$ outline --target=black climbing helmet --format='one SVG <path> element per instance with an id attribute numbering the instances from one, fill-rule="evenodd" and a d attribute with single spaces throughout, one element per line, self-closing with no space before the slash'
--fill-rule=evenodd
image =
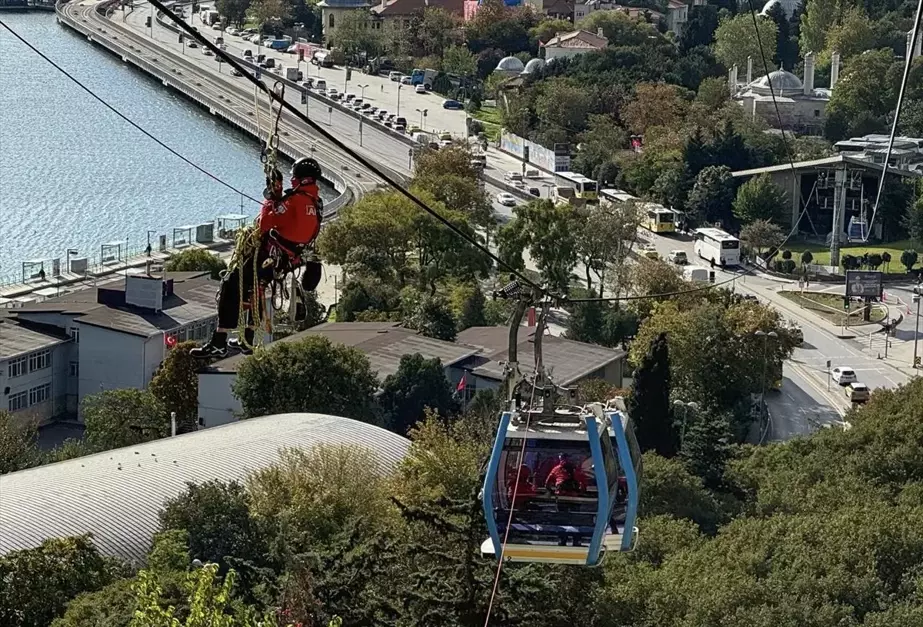
<path id="1" fill-rule="evenodd" d="M 322 175 L 320 166 L 317 161 L 311 158 L 300 158 L 294 162 L 291 172 L 293 178 L 297 179 L 312 178 L 316 180 L 320 179 Z"/>

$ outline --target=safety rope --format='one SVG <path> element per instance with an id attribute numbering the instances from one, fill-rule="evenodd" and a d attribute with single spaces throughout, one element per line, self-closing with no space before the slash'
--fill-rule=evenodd
<path id="1" fill-rule="evenodd" d="M 271 332 L 271 314 L 263 317 L 264 291 L 260 276 L 261 266 L 259 258 L 263 244 L 259 225 L 255 224 L 249 228 L 240 229 L 237 235 L 234 252 L 228 269 L 229 273 L 238 270 L 239 301 L 237 334 L 240 347 L 254 352 L 263 345 L 263 333 L 256 334 L 257 329 Z M 278 175 L 277 167 L 279 139 L 279 127 L 283 107 L 279 107 L 274 119 L 272 101 L 269 102 L 270 116 L 270 125 L 265 143 L 263 143 L 259 93 L 255 88 L 255 115 L 261 150 L 260 159 L 267 182 L 267 196 L 273 200 L 275 182 Z M 245 272 L 251 271 L 242 264 L 249 254 L 252 258 L 252 288 L 248 303 L 245 293 Z M 275 276 L 270 280 L 271 307 L 275 307 L 275 293 L 277 280 Z M 277 81 L 273 88 L 280 99 L 284 99 L 285 85 Z M 278 263 L 274 255 L 270 255 L 263 264 L 267 268 Z M 251 325 L 254 330 L 254 339 L 252 343 L 247 340 L 246 331 Z"/>

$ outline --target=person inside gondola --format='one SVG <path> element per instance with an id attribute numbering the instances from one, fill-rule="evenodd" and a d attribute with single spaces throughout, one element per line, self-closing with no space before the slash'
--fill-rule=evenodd
<path id="1" fill-rule="evenodd" d="M 545 488 L 559 496 L 578 496 L 586 493 L 588 482 L 586 475 L 583 470 L 571 461 L 565 452 L 558 455 L 558 462 L 549 473 L 545 482 Z"/>
<path id="2" fill-rule="evenodd" d="M 514 509 L 525 509 L 531 501 L 536 496 L 536 490 L 532 481 L 532 473 L 530 468 L 526 465 L 520 465 L 517 478 L 511 479 L 508 483 L 507 497 L 512 503 Z"/>

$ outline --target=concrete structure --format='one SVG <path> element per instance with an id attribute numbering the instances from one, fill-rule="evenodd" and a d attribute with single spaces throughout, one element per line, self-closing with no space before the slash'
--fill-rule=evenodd
<path id="1" fill-rule="evenodd" d="M 397 372 L 401 357 L 418 353 L 427 358 L 439 358 L 444 366 L 447 379 L 453 387 L 465 380 L 466 398 L 470 399 L 478 390 L 498 388 L 503 378 L 503 362 L 507 357 L 508 327 L 475 327 L 462 332 L 454 343 L 428 338 L 392 322 L 367 323 L 326 323 L 280 340 L 280 342 L 294 342 L 313 335 L 325 336 L 333 342 L 357 348 L 367 356 L 380 381 Z M 546 337 L 544 345 L 544 361 L 555 381 L 562 385 L 572 385 L 587 378 L 602 378 L 621 386 L 626 352 L 554 337 Z M 237 421 L 242 407 L 231 391 L 240 365 L 246 357 L 242 355 L 235 355 L 214 363 L 199 374 L 199 416 L 201 426 L 208 427 Z M 531 362 L 534 329 L 523 327 L 520 332 L 519 356 L 524 363 Z"/>
<path id="2" fill-rule="evenodd" d="M 834 146 L 838 152 L 847 156 L 879 164 L 883 163 L 887 152 L 890 136 L 883 134 L 871 134 L 866 136 L 839 141 Z M 923 174 L 923 138 L 917 138 L 898 136 L 894 140 L 888 165 L 893 168 L 910 170 Z"/>
<path id="3" fill-rule="evenodd" d="M 738 69 L 736 65 L 729 71 L 729 84 L 732 96 L 753 117 L 761 116 L 771 127 L 779 129 L 779 115 L 784 129 L 807 134 L 819 134 L 823 131 L 826 107 L 839 74 L 839 53 L 834 53 L 830 89 L 816 88 L 814 84 L 815 55 L 809 52 L 804 59 L 805 73 L 804 81 L 782 68 L 751 82 L 753 59 L 748 59 L 746 81 L 742 86 L 738 81 Z"/>
<path id="4" fill-rule="evenodd" d="M 0 476 L 0 554 L 35 547 L 46 539 L 92 533 L 94 542 L 103 554 L 143 564 L 153 535 L 158 530 L 158 513 L 166 500 L 180 494 L 189 482 L 244 480 L 249 474 L 276 463 L 282 448 L 309 449 L 320 444 L 362 446 L 377 456 L 379 473 L 387 475 L 406 454 L 410 443 L 405 438 L 375 426 L 340 417 L 320 414 L 296 413 L 252 419 L 213 430 L 196 432 L 96 454 Z"/>
<path id="5" fill-rule="evenodd" d="M 913 60 L 923 55 L 923 32 L 918 32 L 916 39 L 916 43 L 912 49 L 913 37 L 913 30 L 907 32 L 906 41 L 906 49 L 905 58 L 909 55 Z"/>
<path id="6" fill-rule="evenodd" d="M 608 40 L 602 35 L 602 29 L 598 29 L 596 34 L 581 30 L 558 34 L 542 46 L 546 62 L 559 58 L 571 58 L 577 55 L 604 49 L 608 44 Z"/>
<path id="7" fill-rule="evenodd" d="M 787 18 L 791 19 L 795 11 L 801 6 L 802 2 L 801 0 L 768 0 L 761 10 L 760 15 L 765 17 L 769 15 L 769 13 L 775 5 L 780 4 Z"/>
<path id="8" fill-rule="evenodd" d="M 36 417 L 41 421 L 60 415 L 76 416 L 82 397 L 107 389 L 146 388 L 173 341 L 202 340 L 209 336 L 216 324 L 215 295 L 218 284 L 201 271 L 154 277 L 144 274 L 122 276 L 93 288 L 82 289 L 10 310 L 0 329 L 0 370 L 4 376 L 2 406 L 23 419 Z"/>
<path id="9" fill-rule="evenodd" d="M 840 243 L 851 237 L 848 228 L 850 224 L 867 224 L 873 207 L 883 166 L 868 160 L 842 154 L 833 157 L 794 163 L 794 175 L 790 164 L 785 164 L 731 173 L 736 178 L 747 178 L 763 174 L 769 175 L 777 186 L 782 189 L 791 201 L 791 217 L 789 225 L 793 224 L 807 204 L 807 219 L 799 223 L 800 230 L 824 239 L 829 243 L 833 242 L 833 232 L 838 233 Z M 923 174 L 904 169 L 889 168 L 887 173 L 907 177 L 920 178 Z M 870 236 L 874 238 L 881 237 L 881 222 L 877 221 L 872 227 Z M 833 258 L 830 265 L 839 266 L 838 258 Z"/>

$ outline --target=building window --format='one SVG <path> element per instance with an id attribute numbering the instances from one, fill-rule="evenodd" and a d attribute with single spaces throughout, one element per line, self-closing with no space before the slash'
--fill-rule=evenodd
<path id="1" fill-rule="evenodd" d="M 333 13 L 332 12 L 329 16 L 328 21 L 328 27 L 331 29 L 335 28 L 335 17 Z"/>
<path id="2" fill-rule="evenodd" d="M 10 395 L 8 401 L 8 408 L 11 413 L 28 407 L 28 396 L 26 392 L 20 392 L 15 394 Z"/>
<path id="3" fill-rule="evenodd" d="M 9 361 L 8 366 L 8 377 L 13 378 L 21 376 L 27 373 L 27 357 L 21 357 Z"/>
<path id="4" fill-rule="evenodd" d="M 50 367 L 51 363 L 51 354 L 50 350 L 43 350 L 45 351 L 40 351 L 29 356 L 29 371 L 33 372 Z"/>
<path id="5" fill-rule="evenodd" d="M 820 110 L 815 109 L 814 112 L 814 117 L 819 118 L 820 116 Z"/>
<path id="6" fill-rule="evenodd" d="M 79 377 L 79 362 L 75 361 L 71 361 L 69 364 L 69 376 L 74 377 Z"/>
<path id="7" fill-rule="evenodd" d="M 68 331 L 68 335 L 73 339 L 74 343 L 79 344 L 79 327 L 71 327 Z"/>
<path id="8" fill-rule="evenodd" d="M 51 397 L 51 383 L 47 383 L 33 388 L 29 390 L 29 405 L 31 406 L 48 401 Z"/>

